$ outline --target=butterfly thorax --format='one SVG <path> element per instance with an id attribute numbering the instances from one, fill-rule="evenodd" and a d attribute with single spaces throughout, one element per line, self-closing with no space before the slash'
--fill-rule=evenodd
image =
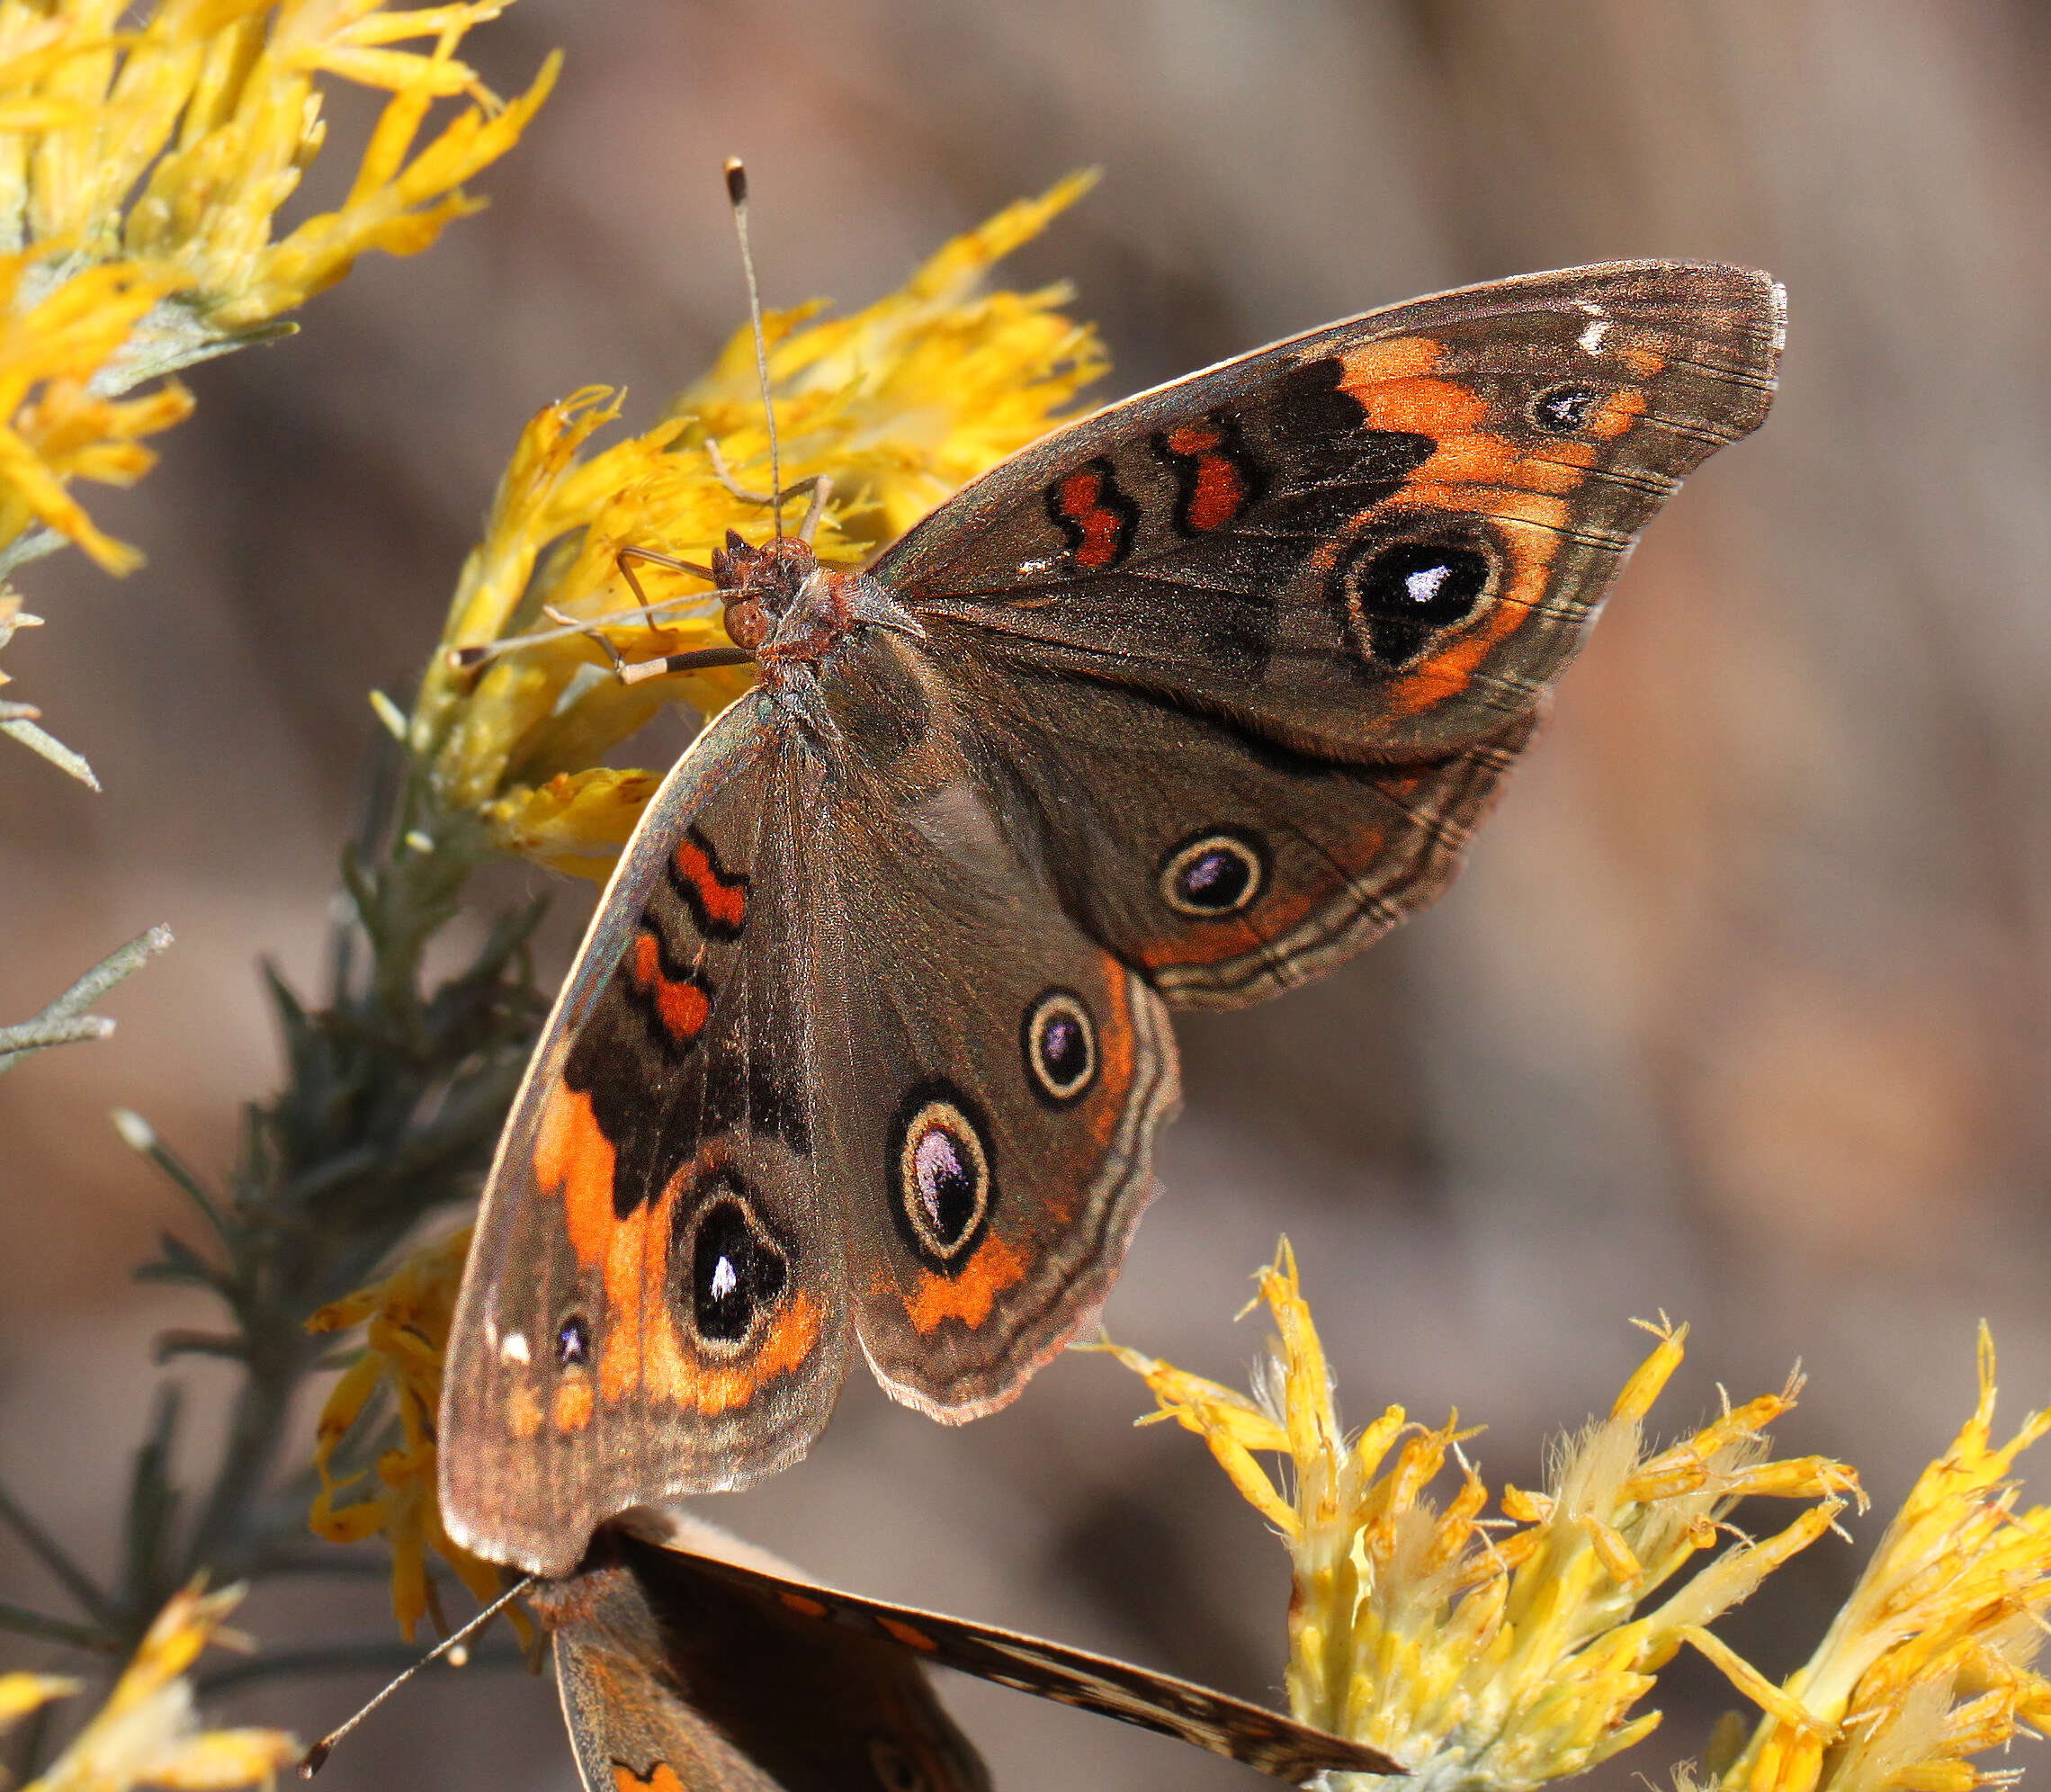
<path id="1" fill-rule="evenodd" d="M 724 609 L 723 626 L 736 646 L 757 656 L 767 685 L 777 685 L 782 672 L 794 665 L 816 666 L 855 627 L 855 608 L 843 587 L 855 576 L 820 568 L 810 545 L 794 538 L 779 538 L 755 547 L 736 533 L 730 530 L 726 547 L 712 553 L 712 565 Z"/>

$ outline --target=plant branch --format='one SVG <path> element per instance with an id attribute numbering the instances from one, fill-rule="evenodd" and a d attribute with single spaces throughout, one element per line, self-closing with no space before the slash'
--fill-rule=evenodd
<path id="1" fill-rule="evenodd" d="M 310 1313 L 371 1279 L 425 1215 L 475 1195 L 545 1006 L 533 981 L 528 945 L 540 906 L 501 918 L 465 967 L 431 985 L 423 978 L 426 951 L 459 911 L 471 875 L 488 850 L 480 824 L 440 806 L 421 771 L 381 732 L 373 741 L 364 824 L 347 850 L 325 1002 L 308 1002 L 268 966 L 264 972 L 286 1062 L 279 1092 L 246 1110 L 240 1156 L 231 1176 L 211 1187 L 166 1147 L 139 1116 L 116 1116 L 123 1137 L 181 1189 L 202 1218 L 204 1236 L 167 1235 L 139 1277 L 200 1289 L 221 1304 L 227 1323 L 175 1327 L 157 1339 L 158 1360 L 198 1353 L 239 1367 L 223 1444 L 185 1502 L 193 1515 L 174 1543 L 171 1515 L 182 1498 L 167 1478 L 161 1439 L 139 1454 L 131 1501 L 129 1557 L 117 1617 L 137 1635 L 158 1596 L 203 1570 L 219 1579 L 273 1572 L 281 1544 L 303 1525 L 304 1486 L 279 1482 L 300 1384 L 332 1361 L 335 1340 L 304 1331 Z"/>
<path id="2" fill-rule="evenodd" d="M 174 943 L 169 927 L 157 925 L 110 954 L 29 1021 L 0 1028 L 0 1074 L 27 1056 L 50 1045 L 104 1036 L 114 1029 L 114 1021 L 85 1013 L 106 991 Z"/>

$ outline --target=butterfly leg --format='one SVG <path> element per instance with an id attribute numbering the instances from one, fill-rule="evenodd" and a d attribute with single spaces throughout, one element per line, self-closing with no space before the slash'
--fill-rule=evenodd
<path id="1" fill-rule="evenodd" d="M 815 533 L 832 489 L 831 476 L 821 474 L 811 479 L 811 496 L 805 515 L 797 533 L 797 539 L 808 547 L 813 544 Z"/>
<path id="2" fill-rule="evenodd" d="M 716 441 L 709 438 L 704 444 L 714 477 L 729 493 L 742 502 L 753 505 L 767 506 L 813 488 L 820 475 L 796 482 L 774 494 L 743 487 L 734 478 Z"/>
<path id="3" fill-rule="evenodd" d="M 447 652 L 448 664 L 459 670 L 471 670 L 508 652 L 529 647 L 547 644 L 574 633 L 590 634 L 607 626 L 636 621 L 658 626 L 658 618 L 666 612 L 707 602 L 713 593 L 694 593 L 651 604 L 629 564 L 630 557 L 709 579 L 716 578 L 711 568 L 651 550 L 625 545 L 617 551 L 616 564 L 639 601 L 635 608 L 583 621 L 552 610 L 548 613 L 559 626 L 495 641 L 452 648 Z"/>
<path id="4" fill-rule="evenodd" d="M 708 439 L 705 445 L 714 476 L 730 494 L 746 504 L 779 506 L 790 498 L 810 491 L 812 498 L 796 537 L 810 546 L 831 487 L 830 476 L 820 474 L 808 477 L 770 494 L 740 486 L 733 478 L 716 441 Z"/>
<path id="5" fill-rule="evenodd" d="M 615 676 L 623 684 L 631 685 L 673 674 L 754 662 L 755 655 L 737 647 L 703 649 L 638 661 L 628 661 L 596 624 L 581 623 L 550 605 L 543 605 L 543 614 L 568 632 L 586 633 L 600 647 L 610 661 Z"/>
<path id="6" fill-rule="evenodd" d="M 631 561 L 638 561 L 687 573 L 709 580 L 716 580 L 717 575 L 711 567 L 658 551 L 627 543 L 620 547 L 615 553 L 615 564 L 639 601 L 639 609 L 622 614 L 622 617 L 645 616 L 677 602 L 691 601 L 707 594 L 692 594 L 690 597 L 660 605 L 650 605 L 632 569 Z"/>

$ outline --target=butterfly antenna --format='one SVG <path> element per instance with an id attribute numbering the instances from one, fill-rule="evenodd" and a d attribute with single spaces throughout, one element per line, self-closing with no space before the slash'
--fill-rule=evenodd
<path id="1" fill-rule="evenodd" d="M 341 1741 L 421 1669 L 456 1648 L 512 1601 L 533 1588 L 538 1576 L 525 1576 L 416 1662 L 406 1669 L 346 1721 L 309 1749 L 299 1764 L 298 1771 L 302 1779 L 310 1779 L 319 1771 Z"/>
<path id="2" fill-rule="evenodd" d="M 782 540 L 782 491 L 777 430 L 771 396 L 759 290 L 748 230 L 748 183 L 744 165 L 739 157 L 728 157 L 724 164 L 724 175 L 736 229 L 748 291 L 759 388 L 766 415 L 771 466 L 771 505 L 776 540 Z"/>

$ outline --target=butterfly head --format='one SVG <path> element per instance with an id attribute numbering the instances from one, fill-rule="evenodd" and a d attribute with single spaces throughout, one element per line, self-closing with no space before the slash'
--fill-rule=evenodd
<path id="1" fill-rule="evenodd" d="M 806 541 L 783 536 L 758 546 L 751 545 L 737 531 L 729 530 L 726 546 L 713 551 L 711 565 L 724 608 L 723 625 L 735 645 L 752 654 L 769 641 L 818 568 L 815 555 Z"/>
<path id="2" fill-rule="evenodd" d="M 898 606 L 882 599 L 864 575 L 820 567 L 811 546 L 802 538 L 779 537 L 756 547 L 730 530 L 724 548 L 714 551 L 711 566 L 724 608 L 723 623 L 733 644 L 756 657 L 766 686 L 781 687 L 795 669 L 816 668 L 860 623 L 902 617 Z"/>

